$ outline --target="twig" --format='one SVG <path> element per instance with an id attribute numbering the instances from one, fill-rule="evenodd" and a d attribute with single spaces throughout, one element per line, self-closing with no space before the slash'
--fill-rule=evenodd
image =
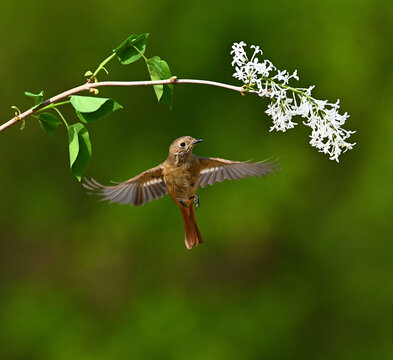
<path id="1" fill-rule="evenodd" d="M 137 86 L 151 86 L 158 85 L 197 84 L 214 86 L 224 88 L 242 93 L 251 91 L 247 90 L 242 86 L 233 86 L 228 84 L 205 80 L 185 79 L 178 79 L 175 77 L 165 80 L 153 81 L 107 81 L 92 83 L 87 83 L 76 87 L 61 93 L 51 98 L 46 100 L 33 109 L 32 108 L 18 115 L 0 126 L 0 133 L 9 127 L 33 114 L 49 105 L 57 102 L 67 97 L 81 92 L 100 87 L 111 86 L 122 86 L 126 87 Z"/>

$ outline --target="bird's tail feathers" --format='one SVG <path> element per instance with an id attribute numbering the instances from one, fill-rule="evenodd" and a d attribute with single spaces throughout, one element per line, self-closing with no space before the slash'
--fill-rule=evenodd
<path id="1" fill-rule="evenodd" d="M 203 242 L 202 237 L 197 224 L 196 221 L 193 207 L 192 205 L 188 207 L 180 206 L 180 208 L 184 224 L 185 234 L 185 243 L 186 247 L 190 250 L 193 246 L 197 246 Z"/>

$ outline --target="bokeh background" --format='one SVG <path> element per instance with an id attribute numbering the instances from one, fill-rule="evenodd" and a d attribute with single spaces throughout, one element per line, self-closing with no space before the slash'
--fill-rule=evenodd
<path id="1" fill-rule="evenodd" d="M 342 156 L 339 165 L 308 145 L 309 129 L 301 125 L 286 133 L 269 133 L 270 120 L 264 113 L 268 102 L 253 95 L 246 96 L 214 87 L 183 85 L 176 87 L 173 111 L 157 103 L 152 88 L 101 88 L 100 95 L 116 98 L 125 108 L 89 126 L 94 155 L 86 173 L 105 183 L 111 180 L 122 181 L 165 160 L 170 142 L 183 134 L 205 139 L 195 153 L 241 160 L 280 157 L 283 170 L 269 178 L 226 182 L 199 191 L 201 206 L 196 216 L 205 241 L 198 249 L 186 251 L 180 213 L 168 196 L 139 208 L 102 203 L 89 196 L 68 170 L 67 136 L 63 126 L 51 138 L 44 134 L 34 118 L 28 119 L 24 132 L 17 125 L 0 134 L 0 359 L 112 359 L 393 359 L 392 122 L 391 3 L 372 0 L 243 2 L 188 1 L 3 1 L 0 16 L 0 69 L 1 123 L 12 117 L 11 104 L 26 110 L 32 103 L 22 92 L 44 90 L 47 97 L 82 83 L 85 70 L 93 70 L 127 35 L 150 32 L 146 55 L 158 55 L 169 63 L 172 73 L 180 78 L 208 79 L 236 84 L 229 54 L 232 43 L 240 40 L 261 46 L 267 56 L 278 68 L 299 71 L 300 86 L 317 85 L 314 95 L 320 99 L 341 100 L 342 110 L 352 114 L 345 127 L 358 132 L 351 138 L 358 143 L 354 150 Z M 116 61 L 109 64 L 110 76 L 102 74 L 100 79 L 135 80 L 148 78 L 143 61 L 125 67 Z M 70 123 L 77 119 L 69 107 L 63 111 Z"/>

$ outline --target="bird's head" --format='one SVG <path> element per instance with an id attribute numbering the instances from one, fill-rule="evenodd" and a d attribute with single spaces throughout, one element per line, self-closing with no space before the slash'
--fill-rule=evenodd
<path id="1" fill-rule="evenodd" d="M 169 149 L 169 155 L 175 157 L 179 160 L 188 158 L 192 153 L 194 146 L 198 143 L 203 141 L 200 139 L 195 139 L 192 137 L 188 136 L 184 136 L 177 139 L 172 143 Z"/>

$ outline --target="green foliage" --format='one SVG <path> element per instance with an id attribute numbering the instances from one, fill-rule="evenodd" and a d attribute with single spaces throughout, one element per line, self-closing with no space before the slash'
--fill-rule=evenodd
<path id="1" fill-rule="evenodd" d="M 83 123 L 88 123 L 96 121 L 117 110 L 123 108 L 117 101 L 109 98 L 102 98 L 94 96 L 88 96 L 72 95 L 69 100 L 53 103 L 34 111 L 41 127 L 48 135 L 52 136 L 57 128 L 61 123 L 60 118 L 65 123 L 68 133 L 70 161 L 71 172 L 80 180 L 87 165 L 91 157 L 91 146 L 87 130 L 80 122 L 69 126 L 57 107 L 71 103 L 79 120 Z M 108 73 L 105 68 L 106 64 L 116 57 L 124 65 L 130 64 L 144 57 L 151 80 L 166 80 L 172 77 L 168 64 L 158 56 L 147 59 L 144 55 L 146 48 L 146 43 L 149 33 L 143 33 L 138 35 L 131 35 L 124 41 L 114 49 L 112 54 L 100 63 L 95 71 L 86 71 L 84 75 L 89 83 L 94 83 L 98 81 L 97 74 L 102 70 Z M 172 110 L 173 96 L 173 85 L 155 85 L 154 90 L 158 101 L 165 104 Z M 37 94 L 25 91 L 25 95 L 33 99 L 35 104 L 32 109 L 36 109 L 42 103 L 44 95 L 43 91 Z M 50 109 L 57 110 L 58 116 L 52 114 L 44 111 Z M 90 92 L 94 94 L 98 93 L 97 88 L 91 88 Z M 14 106 L 16 117 L 20 113 L 19 109 Z M 21 130 L 25 123 L 23 119 Z"/>
<path id="2" fill-rule="evenodd" d="M 50 113 L 42 113 L 38 115 L 39 123 L 41 127 L 48 135 L 53 136 L 55 129 L 56 131 L 57 126 L 61 124 L 61 121 L 54 115 Z"/>
<path id="3" fill-rule="evenodd" d="M 80 181 L 84 171 L 91 157 L 91 145 L 88 132 L 86 128 L 80 123 L 77 123 L 68 127 L 68 141 L 69 147 L 70 167 L 71 171 L 78 179 Z"/>
<path id="4" fill-rule="evenodd" d="M 42 90 L 40 93 L 36 94 L 29 92 L 25 92 L 25 95 L 29 97 L 33 98 L 33 99 L 35 103 L 35 107 L 34 105 L 33 109 L 37 107 L 42 101 L 43 99 L 44 93 Z"/>
<path id="5" fill-rule="evenodd" d="M 130 64 L 140 59 L 143 55 L 145 51 L 146 47 L 146 41 L 149 34 L 145 33 L 140 35 L 132 35 L 130 36 L 118 46 L 113 50 L 120 62 L 124 65 Z"/>
<path id="6" fill-rule="evenodd" d="M 122 108 L 124 108 L 113 99 L 83 96 L 71 96 L 71 103 L 74 108 L 76 113 L 78 117 L 81 121 L 86 123 L 98 120 L 104 117 L 110 113 Z"/>
<path id="7" fill-rule="evenodd" d="M 147 67 L 152 81 L 170 79 L 172 75 L 171 74 L 169 67 L 166 61 L 162 60 L 159 56 L 154 56 L 146 61 Z M 173 85 L 154 85 L 154 90 L 156 94 L 158 101 L 165 103 L 172 110 L 173 94 Z"/>

